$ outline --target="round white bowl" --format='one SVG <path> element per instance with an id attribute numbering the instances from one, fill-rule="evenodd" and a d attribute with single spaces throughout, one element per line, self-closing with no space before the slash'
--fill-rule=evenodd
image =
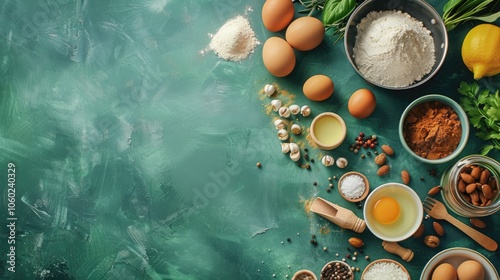
<path id="1" fill-rule="evenodd" d="M 500 277 L 494 266 L 486 257 L 474 250 L 467 248 L 457 247 L 446 249 L 440 252 L 435 255 L 428 261 L 423 270 L 420 277 L 420 280 L 431 280 L 432 274 L 435 268 L 442 263 L 449 263 L 456 268 L 464 261 L 469 260 L 474 260 L 480 263 L 483 267 L 485 272 L 485 276 L 484 280 L 496 280 L 500 279 Z"/>
<path id="2" fill-rule="evenodd" d="M 420 226 L 423 218 L 423 205 L 417 193 L 409 187 L 400 183 L 390 182 L 373 189 L 366 199 L 363 211 L 364 218 L 366 225 L 375 236 L 382 240 L 392 242 L 396 242 L 404 240 L 412 236 Z M 401 217 L 394 223 L 390 225 L 384 225 L 377 222 L 371 210 L 375 204 L 381 197 L 388 196 L 401 199 L 401 195 L 394 195 L 402 192 L 409 194 L 410 199 L 404 203 L 412 203 L 417 212 L 413 221 L 409 221 Z M 407 204 L 404 205 L 400 205 L 400 210 L 404 216 L 404 211 L 410 211 Z M 402 226 L 401 232 L 397 234 L 394 234 L 394 230 L 390 228 L 396 226 Z M 390 235 L 383 232 L 383 229 L 392 233 Z M 408 225 L 400 225 L 404 222 L 408 222 Z"/>

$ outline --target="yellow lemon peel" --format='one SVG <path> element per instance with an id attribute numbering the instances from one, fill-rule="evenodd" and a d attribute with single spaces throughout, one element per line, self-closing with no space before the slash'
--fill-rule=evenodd
<path id="1" fill-rule="evenodd" d="M 479 24 L 470 30 L 465 37 L 463 42 L 461 51 L 463 62 L 474 75 L 474 79 L 477 80 L 483 77 L 493 76 L 500 73 L 500 27 L 492 24 Z"/>

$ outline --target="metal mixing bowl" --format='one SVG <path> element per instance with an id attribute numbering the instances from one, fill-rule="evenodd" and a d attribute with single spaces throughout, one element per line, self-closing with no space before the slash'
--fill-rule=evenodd
<path id="1" fill-rule="evenodd" d="M 416 87 L 425 83 L 435 75 L 444 62 L 448 47 L 448 38 L 445 26 L 441 17 L 432 6 L 423 0 L 364 0 L 353 12 L 348 20 L 344 40 L 345 51 L 352 66 L 359 75 L 372 84 L 383 88 L 395 90 L 402 90 Z M 422 22 L 425 27 L 430 31 L 434 40 L 436 61 L 431 71 L 420 80 L 408 86 L 402 87 L 396 87 L 381 85 L 367 79 L 363 75 L 357 68 L 353 55 L 353 49 L 355 45 L 357 33 L 357 25 L 367 14 L 373 11 L 394 11 L 404 11 L 414 18 Z"/>

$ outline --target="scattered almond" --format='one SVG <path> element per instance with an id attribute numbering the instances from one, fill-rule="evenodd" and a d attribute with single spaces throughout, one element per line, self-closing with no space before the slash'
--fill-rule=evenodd
<path id="1" fill-rule="evenodd" d="M 348 241 L 351 246 L 355 248 L 359 248 L 363 246 L 364 244 L 363 240 L 359 238 L 355 237 L 350 237 Z"/>
<path id="2" fill-rule="evenodd" d="M 435 221 L 433 223 L 433 228 L 437 235 L 442 236 L 443 236 L 445 232 L 443 227 L 442 226 L 442 225 Z"/>
<path id="3" fill-rule="evenodd" d="M 478 218 L 472 218 L 471 217 L 470 222 L 474 227 L 481 228 L 486 228 L 486 223 L 482 220 Z"/>
<path id="4" fill-rule="evenodd" d="M 383 165 L 378 169 L 377 174 L 378 176 L 382 176 L 388 174 L 390 170 L 390 166 L 386 164 L 384 165 Z"/>
<path id="5" fill-rule="evenodd" d="M 423 234 L 425 230 L 425 225 L 422 223 L 417 230 L 412 236 L 415 238 L 420 238 Z"/>
<path id="6" fill-rule="evenodd" d="M 401 177 L 404 184 L 408 185 L 410 182 L 411 178 L 409 172 L 407 170 L 403 170 L 402 172 L 401 170 Z"/>
<path id="7" fill-rule="evenodd" d="M 441 186 L 437 185 L 439 186 L 436 186 L 430 189 L 428 193 L 428 195 L 433 196 L 438 194 L 441 190 Z"/>
<path id="8" fill-rule="evenodd" d="M 374 159 L 374 160 L 377 165 L 384 165 L 386 161 L 386 155 L 385 153 L 381 153 L 377 155 Z"/>
<path id="9" fill-rule="evenodd" d="M 390 156 L 394 155 L 394 150 L 388 145 L 385 144 L 381 146 L 382 151 L 386 154 Z"/>
<path id="10" fill-rule="evenodd" d="M 472 168 L 470 175 L 475 179 L 479 179 L 482 172 L 481 168 L 478 166 L 476 166 Z"/>

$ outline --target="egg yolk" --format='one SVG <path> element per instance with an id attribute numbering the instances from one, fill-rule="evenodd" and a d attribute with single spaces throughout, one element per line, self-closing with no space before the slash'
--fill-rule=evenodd
<path id="1" fill-rule="evenodd" d="M 375 204 L 373 210 L 373 214 L 375 218 L 379 223 L 384 224 L 391 224 L 395 222 L 399 218 L 400 214 L 400 207 L 398 202 L 394 198 L 390 197 L 381 197 Z"/>

